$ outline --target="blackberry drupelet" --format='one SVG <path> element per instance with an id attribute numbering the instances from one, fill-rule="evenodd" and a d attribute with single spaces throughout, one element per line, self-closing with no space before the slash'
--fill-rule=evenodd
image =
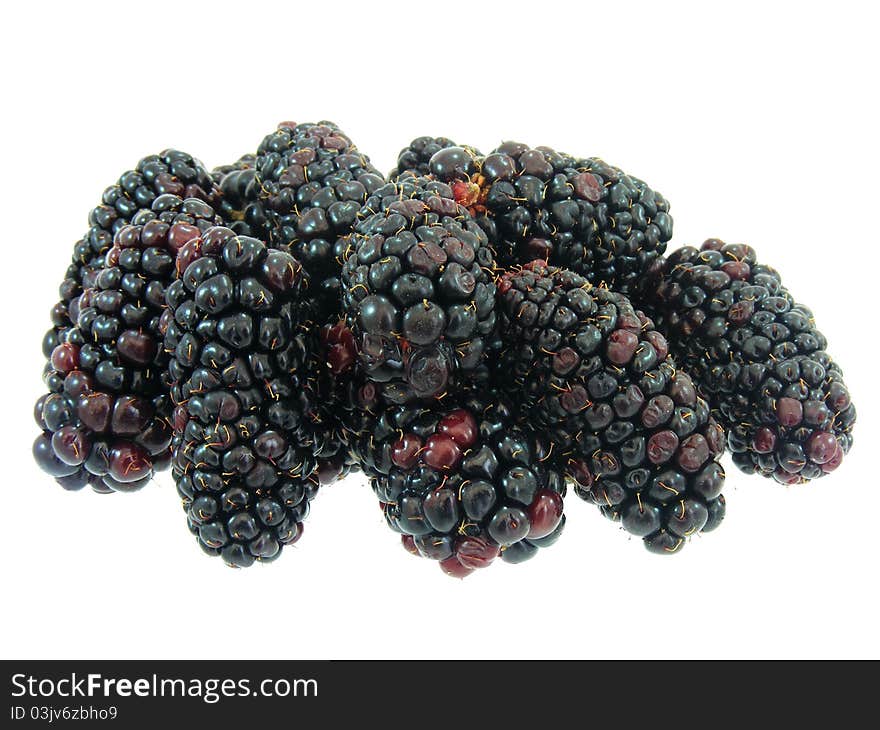
<path id="1" fill-rule="evenodd" d="M 303 265 L 311 278 L 311 296 L 319 300 L 323 324 L 337 318 L 339 313 L 339 275 L 347 240 L 358 213 L 368 197 L 384 183 L 384 178 L 343 132 L 331 122 L 297 124 L 285 122 L 263 140 L 257 152 L 253 189 L 267 217 L 268 244 L 289 250 Z"/>
<path id="2" fill-rule="evenodd" d="M 566 485 L 562 475 L 548 464 L 549 451 L 543 440 L 515 426 L 513 409 L 505 399 L 490 391 L 426 405 L 389 406 L 367 426 L 357 442 L 361 462 L 383 507 L 388 526 L 402 534 L 404 545 L 417 554 L 439 561 L 443 571 L 458 578 L 487 565 L 499 556 L 507 562 L 518 563 L 531 558 L 539 548 L 554 543 L 564 529 L 563 500 Z"/>
<path id="3" fill-rule="evenodd" d="M 343 268 L 343 305 L 358 348 L 360 362 L 369 378 L 381 384 L 383 398 L 393 403 L 441 397 L 450 387 L 487 377 L 485 352 L 495 333 L 495 287 L 490 275 L 495 263 L 484 232 L 453 199 L 451 189 L 445 184 L 408 173 L 395 182 L 386 184 L 368 199 L 349 245 L 350 252 Z"/>
<path id="4" fill-rule="evenodd" d="M 256 155 L 251 153 L 246 153 L 233 163 L 217 166 L 212 169 L 210 173 L 212 180 L 218 187 L 228 175 L 234 172 L 238 172 L 255 168 L 256 159 Z"/>
<path id="5" fill-rule="evenodd" d="M 850 448 L 856 413 L 839 367 L 826 352 L 827 340 L 815 325 L 811 311 L 792 297 L 775 269 L 759 263 L 754 250 L 749 246 L 710 239 L 700 248 L 683 247 L 655 266 L 641 299 L 657 318 L 659 327 L 667 334 L 678 361 L 692 373 L 698 386 L 712 404 L 716 417 L 726 427 L 734 462 L 747 473 L 760 473 L 784 484 L 798 483 L 823 476 L 837 468 Z"/>
<path id="6" fill-rule="evenodd" d="M 667 201 L 643 182 L 596 158 L 578 159 L 547 147 L 530 148 L 521 143 L 505 142 L 486 157 L 475 156 L 466 148 L 447 148 L 436 153 L 429 164 L 430 174 L 453 185 L 457 201 L 469 208 L 485 229 L 495 248 L 499 265 L 506 266 L 542 259 L 580 274 L 596 284 L 603 283 L 616 291 L 627 293 L 643 271 L 666 250 L 666 242 L 672 237 L 672 222 Z"/>
<path id="7" fill-rule="evenodd" d="M 39 464 L 52 475 L 63 477 L 62 486 L 76 489 L 89 483 L 99 491 L 131 491 L 146 485 L 155 469 L 167 465 L 170 439 L 167 362 L 158 325 L 164 308 L 165 288 L 174 276 L 176 250 L 218 221 L 211 206 L 201 200 L 165 194 L 155 198 L 150 209 L 141 209 L 132 218 L 132 223 L 118 230 L 102 267 L 89 274 L 91 286 L 69 305 L 76 322 L 61 333 L 61 341 L 53 350 L 43 378 L 50 392 L 38 400 L 37 422 L 43 430 L 33 449 Z"/>
<path id="8" fill-rule="evenodd" d="M 256 169 L 256 155 L 246 154 L 230 165 L 220 166 L 211 171 L 211 175 L 219 190 L 217 208 L 224 224 L 238 234 L 250 236 L 266 240 L 268 236 L 268 226 L 265 212 L 259 198 L 258 186 L 255 181 Z"/>
<path id="9" fill-rule="evenodd" d="M 553 459 L 576 483 L 576 494 L 600 507 L 604 515 L 621 522 L 626 531 L 643 538 L 646 548 L 657 553 L 677 552 L 690 535 L 715 528 L 724 514 L 722 491 L 724 472 L 718 461 L 724 447 L 724 434 L 686 373 L 676 369 L 666 342 L 647 317 L 636 311 L 624 295 L 593 286 L 581 275 L 536 261 L 503 275 L 499 283 L 499 318 L 503 347 L 498 375 L 507 378 L 509 390 L 522 396 L 527 419 L 536 432 L 544 433 L 555 448 Z"/>
<path id="10" fill-rule="evenodd" d="M 433 155 L 443 149 L 460 146 L 446 137 L 439 137 L 421 136 L 412 140 L 409 145 L 401 150 L 398 156 L 396 167 L 389 173 L 388 180 L 394 181 L 407 171 L 411 171 L 419 175 L 425 175 L 431 172 L 429 164 Z M 464 147 L 472 156 L 477 157 L 482 155 L 476 148 Z"/>
<path id="11" fill-rule="evenodd" d="M 183 247 L 176 258 L 180 277 L 167 290 L 168 311 L 163 319 L 166 349 L 171 355 L 172 397 L 176 405 L 174 475 L 190 527 L 207 553 L 219 555 L 230 565 L 240 567 L 276 558 L 283 546 L 299 538 L 308 504 L 318 488 L 317 456 L 322 450 L 322 430 L 313 420 L 317 402 L 311 390 L 310 338 L 303 326 L 308 309 L 300 300 L 307 283 L 302 266 L 287 252 L 269 249 L 261 241 L 215 226 Z"/>

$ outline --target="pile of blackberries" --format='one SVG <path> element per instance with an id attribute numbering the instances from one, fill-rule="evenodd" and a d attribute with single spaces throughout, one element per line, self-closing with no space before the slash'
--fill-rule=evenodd
<path id="1" fill-rule="evenodd" d="M 715 240 L 665 253 L 673 232 L 668 200 L 641 181 L 599 160 L 506 141 L 488 155 L 438 136 L 413 139 L 388 178 L 331 122 L 282 124 L 236 163 L 208 171 L 192 156 L 172 149 L 145 158 L 105 191 L 72 255 L 44 341 L 46 392 L 36 401 L 34 458 L 66 490 L 90 486 L 99 493 L 136 491 L 170 465 L 191 531 L 204 551 L 238 568 L 272 560 L 301 536 L 310 503 L 320 488 L 357 469 L 367 475 L 388 523 L 411 553 L 438 561 L 445 573 L 461 577 L 496 560 L 520 563 L 556 541 L 564 528 L 563 500 L 568 486 L 656 553 L 676 553 L 692 535 L 717 528 L 725 515 L 723 451 L 728 446 L 738 467 L 788 485 L 821 477 L 837 468 L 850 448 L 856 409 L 809 309 L 792 298 L 776 270 L 759 262 L 752 247 Z"/>

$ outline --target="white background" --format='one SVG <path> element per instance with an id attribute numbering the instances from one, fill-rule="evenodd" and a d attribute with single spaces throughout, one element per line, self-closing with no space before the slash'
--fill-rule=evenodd
<path id="1" fill-rule="evenodd" d="M 877 586 L 878 541 L 878 275 L 877 17 L 871 3 L 639 3 L 459 3 L 308 3 L 297 16 L 297 3 L 18 3 L 6 7 L 3 29 L 2 200 L 3 443 L 0 650 L 5 658 L 676 657 L 878 657 Z M 65 493 L 31 463 L 32 403 L 41 391 L 40 340 L 69 254 L 103 188 L 144 155 L 176 145 L 214 167 L 253 149 L 279 120 L 316 121 L 327 117 L 339 123 L 383 171 L 393 166 L 398 150 L 417 134 L 442 135 L 489 150 L 504 138 L 554 146 L 582 156 L 598 155 L 648 181 L 672 201 L 677 246 L 713 236 L 751 243 L 816 314 L 860 410 L 854 449 L 836 474 L 805 487 L 785 488 L 727 467 L 728 520 L 672 559 L 656 558 L 572 494 L 567 501 L 568 527 L 561 541 L 526 565 L 498 565 L 459 582 L 406 553 L 384 523 L 365 479 L 355 476 L 317 496 L 302 541 L 274 564 L 236 572 L 203 555 L 188 532 L 169 474 L 138 495 Z"/>

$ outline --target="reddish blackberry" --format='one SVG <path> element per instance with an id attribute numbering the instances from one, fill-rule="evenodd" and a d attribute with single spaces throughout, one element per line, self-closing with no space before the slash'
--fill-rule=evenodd
<path id="1" fill-rule="evenodd" d="M 34 448 L 39 464 L 55 476 L 73 477 L 61 483 L 67 488 L 83 487 L 88 482 L 99 490 L 131 491 L 148 483 L 154 469 L 167 465 L 170 438 L 167 363 L 158 326 L 164 306 L 165 288 L 174 276 L 175 253 L 182 245 L 218 221 L 211 206 L 196 198 L 185 200 L 167 193 L 156 198 L 149 209 L 141 209 L 132 218 L 132 224 L 119 229 L 105 258 L 105 266 L 89 274 L 91 287 L 71 303 L 69 310 L 76 319 L 52 351 L 44 378 L 50 392 L 39 400 L 37 422 L 44 431 Z"/>
<path id="2" fill-rule="evenodd" d="M 383 398 L 394 403 L 441 396 L 452 386 L 452 379 L 471 381 L 486 375 L 485 351 L 495 328 L 495 288 L 490 275 L 494 262 L 485 234 L 462 207 L 455 203 L 448 185 L 407 173 L 396 182 L 386 184 L 368 199 L 349 245 L 350 252 L 343 268 L 343 305 L 359 351 L 360 360 L 369 378 L 382 384 Z"/>
<path id="3" fill-rule="evenodd" d="M 816 328 L 811 310 L 795 301 L 774 269 L 758 262 L 755 251 L 749 246 L 710 239 L 699 250 L 693 247 L 680 248 L 654 267 L 642 299 L 670 340 L 677 359 L 692 373 L 701 391 L 710 399 L 719 421 L 727 428 L 729 445 L 736 465 L 748 473 L 759 473 L 785 484 L 804 482 L 835 470 L 851 446 L 856 413 L 838 366 L 826 353 L 827 338 Z"/>
<path id="4" fill-rule="evenodd" d="M 359 456 L 381 502 L 388 525 L 403 535 L 404 545 L 425 557 L 439 561 L 443 571 L 458 578 L 487 565 L 499 556 L 507 562 L 521 562 L 533 556 L 539 547 L 550 545 L 558 538 L 564 528 L 563 501 L 566 486 L 561 474 L 549 466 L 547 447 L 543 440 L 514 426 L 513 410 L 507 401 L 491 393 L 461 397 L 457 403 L 442 401 L 426 406 L 392 406 L 380 414 L 359 438 Z"/>
<path id="5" fill-rule="evenodd" d="M 433 155 L 441 150 L 452 147 L 458 147 L 454 141 L 444 137 L 421 136 L 412 140 L 409 145 L 401 150 L 398 156 L 396 167 L 389 174 L 387 179 L 394 181 L 403 173 L 411 171 L 419 175 L 427 175 L 430 171 L 429 164 Z M 481 156 L 480 152 L 474 148 L 466 148 L 474 157 Z"/>
<path id="6" fill-rule="evenodd" d="M 318 487 L 316 455 L 321 452 L 322 430 L 313 424 L 315 400 L 310 388 L 310 339 L 302 328 L 305 309 L 299 300 L 307 280 L 300 264 L 289 253 L 269 249 L 258 239 L 237 235 L 228 228 L 216 227 L 193 239 L 177 255 L 180 276 L 167 291 L 168 312 L 163 319 L 166 349 L 173 355 L 170 367 L 177 437 L 174 458 L 174 475 L 191 530 L 208 553 L 221 555 L 228 564 L 242 567 L 278 556 L 282 546 L 298 539 L 309 502 Z"/>
<path id="7" fill-rule="evenodd" d="M 620 521 L 626 530 L 643 538 L 647 548 L 655 552 L 676 552 L 690 534 L 715 528 L 723 515 L 722 489 L 725 474 L 717 460 L 723 451 L 724 435 L 686 373 L 677 369 L 668 354 L 666 341 L 623 295 L 594 287 L 581 275 L 537 261 L 502 276 L 499 285 L 499 319 L 504 349 L 499 370 L 508 380 L 508 387 L 523 396 L 527 419 L 536 430 L 545 433 L 555 448 L 554 459 L 577 484 L 577 495 L 599 506 L 605 515 Z"/>
<path id="8" fill-rule="evenodd" d="M 268 236 L 268 224 L 265 212 L 259 198 L 258 186 L 255 181 L 256 169 L 256 156 L 248 153 L 231 165 L 219 166 L 210 173 L 219 190 L 217 207 L 225 225 L 239 234 L 255 237 L 265 241 Z"/>
<path id="9" fill-rule="evenodd" d="M 453 185 L 457 201 L 469 208 L 485 229 L 495 248 L 499 265 L 523 264 L 535 259 L 543 259 L 581 274 L 594 283 L 603 283 L 617 291 L 627 293 L 636 279 L 664 251 L 673 231 L 668 201 L 643 182 L 596 158 L 578 159 L 547 147 L 530 148 L 520 143 L 506 142 L 484 158 L 465 148 L 447 148 L 436 153 L 429 163 L 430 174 Z"/>
<path id="10" fill-rule="evenodd" d="M 384 183 L 384 178 L 341 130 L 331 122 L 297 124 L 285 122 L 263 140 L 258 148 L 253 187 L 266 214 L 270 245 L 287 249 L 303 264 L 311 279 L 311 296 L 320 298 L 324 322 L 334 319 L 339 313 L 339 273 L 347 243 L 346 238 L 368 196 Z"/>

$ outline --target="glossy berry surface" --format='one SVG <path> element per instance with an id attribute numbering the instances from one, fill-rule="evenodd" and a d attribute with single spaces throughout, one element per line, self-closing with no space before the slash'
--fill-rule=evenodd
<path id="1" fill-rule="evenodd" d="M 52 309 L 53 326 L 44 339 L 44 353 L 48 357 L 52 348 L 60 342 L 62 334 L 77 320 L 76 301 L 83 291 L 92 287 L 96 275 L 104 265 L 106 255 L 113 243 L 116 232 L 133 221 L 138 213 L 151 210 L 159 197 L 170 196 L 181 199 L 194 198 L 211 205 L 217 201 L 218 190 L 206 169 L 197 159 L 182 151 L 167 149 L 157 154 L 144 157 L 133 170 L 125 171 L 114 184 L 105 189 L 100 202 L 88 215 L 88 230 L 74 246 L 71 261 L 60 287 L 60 301 Z"/>
<path id="2" fill-rule="evenodd" d="M 41 400 L 41 426 L 61 461 L 81 465 L 82 476 L 100 491 L 131 491 L 147 484 L 154 470 L 168 465 L 171 439 L 168 358 L 162 346 L 161 320 L 165 307 L 165 290 L 176 277 L 176 253 L 188 242 L 219 221 L 212 207 L 202 200 L 166 193 L 154 198 L 150 206 L 134 212 L 130 224 L 119 227 L 101 267 L 90 272 L 90 286 L 71 302 L 69 312 L 73 318 L 67 328 L 57 334 L 60 341 L 51 352 L 44 379 L 50 393 Z M 119 453 L 114 460 L 104 454 Z"/>
<path id="3" fill-rule="evenodd" d="M 691 535 L 706 530 L 709 512 L 720 498 L 725 474 L 718 460 L 724 448 L 724 434 L 692 382 L 668 354 L 668 346 L 651 321 L 635 309 L 624 295 L 595 287 L 575 273 L 536 261 L 503 275 L 499 283 L 502 352 L 500 370 L 510 391 L 522 394 L 526 411 L 523 418 L 554 445 L 552 459 L 575 484 L 575 492 L 645 542 L 647 549 L 662 553 L 677 552 Z M 551 511 L 551 503 L 539 507 Z"/>
<path id="4" fill-rule="evenodd" d="M 445 137 L 420 136 L 414 139 L 404 148 L 399 152 L 396 166 L 388 175 L 389 181 L 394 181 L 406 172 L 410 171 L 418 175 L 434 174 L 430 164 L 434 155 L 443 150 L 460 147 L 454 141 Z M 482 156 L 480 152 L 474 148 L 464 148 L 469 151 L 469 158 Z M 459 155 L 455 155 L 459 163 L 464 159 Z M 439 157 L 442 165 L 443 156 Z"/>
<path id="5" fill-rule="evenodd" d="M 499 265 L 508 266 L 542 259 L 580 274 L 595 284 L 602 284 L 626 294 L 664 250 L 673 233 L 668 201 L 644 182 L 597 158 L 580 158 L 545 147 L 533 148 L 519 142 L 506 142 L 484 157 L 471 148 L 445 147 L 437 151 L 427 165 L 427 172 L 452 186 L 457 201 L 469 209 L 485 229 L 494 248 Z"/>
<path id="6" fill-rule="evenodd" d="M 455 388 L 487 377 L 486 352 L 495 328 L 495 285 L 490 275 L 495 263 L 485 235 L 467 211 L 455 202 L 451 189 L 445 184 L 407 173 L 370 196 L 357 224 L 343 271 L 343 302 L 348 324 L 355 338 L 361 366 L 369 378 L 379 384 L 387 401 L 397 403 L 436 398 Z"/>
<path id="7" fill-rule="evenodd" d="M 562 473 L 549 466 L 546 442 L 517 427 L 511 401 L 497 393 L 486 396 L 474 393 L 455 402 L 434 403 L 428 406 L 414 405 L 390 406 L 358 436 L 358 453 L 391 528 L 407 537 L 403 543 L 421 556 L 440 561 L 442 571 L 459 578 L 510 554 L 515 563 L 536 553 L 538 547 L 553 544 L 565 526 L 562 503 L 566 485 Z"/>
<path id="8" fill-rule="evenodd" d="M 300 298 L 308 283 L 301 264 L 287 252 L 269 249 L 261 241 L 215 226 L 183 247 L 176 258 L 181 275 L 168 289 L 164 347 L 171 357 L 172 396 L 175 406 L 175 448 L 173 472 L 190 528 L 203 549 L 237 568 L 275 559 L 283 547 L 299 539 L 310 502 L 320 483 L 318 459 L 333 454 L 324 454 L 326 430 L 321 427 L 320 396 L 310 378 L 315 371 L 309 337 L 300 328 L 310 312 Z"/>
<path id="9" fill-rule="evenodd" d="M 716 418 L 725 426 L 734 463 L 747 473 L 758 473 L 784 484 L 802 483 L 834 471 L 850 448 L 856 414 L 840 368 L 828 354 L 826 337 L 816 327 L 811 310 L 794 300 L 776 270 L 759 262 L 754 248 L 710 239 L 701 248 L 683 247 L 655 265 L 640 297 L 668 338 L 679 363 L 691 373 L 701 393 L 709 400 Z"/>
<path id="10" fill-rule="evenodd" d="M 266 216 L 267 244 L 289 251 L 301 262 L 310 278 L 311 295 L 320 302 L 319 324 L 328 323 L 339 310 L 339 275 L 348 245 L 348 237 L 367 198 L 386 182 L 384 178 L 346 134 L 330 121 L 315 123 L 284 122 L 263 139 L 257 150 L 252 181 L 247 187 Z"/>

